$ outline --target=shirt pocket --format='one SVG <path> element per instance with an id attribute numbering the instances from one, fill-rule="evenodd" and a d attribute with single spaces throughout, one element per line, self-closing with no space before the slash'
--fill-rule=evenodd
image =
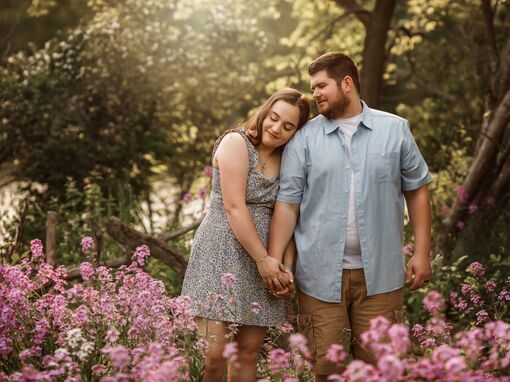
<path id="1" fill-rule="evenodd" d="M 373 152 L 369 154 L 369 177 L 370 183 L 382 183 L 391 182 L 397 179 L 398 170 L 399 162 L 399 152 Z"/>

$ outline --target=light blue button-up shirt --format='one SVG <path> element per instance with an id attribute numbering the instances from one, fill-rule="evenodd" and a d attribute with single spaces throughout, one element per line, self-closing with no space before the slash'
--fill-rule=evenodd
<path id="1" fill-rule="evenodd" d="M 346 237 L 351 172 L 354 172 L 355 203 L 362 258 L 368 296 L 400 289 L 403 285 L 405 276 L 404 260 L 402 250 L 404 205 L 403 191 L 418 189 L 431 181 L 429 170 L 411 134 L 408 121 L 395 115 L 370 108 L 362 101 L 362 119 L 352 139 L 352 159 L 347 151 L 346 138 L 338 127 L 338 123 L 321 115 L 309 121 L 286 146 L 282 160 L 280 175 L 280 188 L 277 201 L 300 204 L 300 213 L 294 234 L 298 252 L 295 275 L 297 286 L 306 294 L 327 302 L 341 302 L 341 294 L 343 257 Z"/>

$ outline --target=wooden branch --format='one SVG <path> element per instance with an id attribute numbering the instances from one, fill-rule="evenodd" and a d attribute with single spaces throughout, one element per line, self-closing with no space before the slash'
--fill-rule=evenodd
<path id="1" fill-rule="evenodd" d="M 105 225 L 107 232 L 112 238 L 125 247 L 127 251 L 134 252 L 137 247 L 143 244 L 145 244 L 150 247 L 151 255 L 160 260 L 175 271 L 179 276 L 184 277 L 185 272 L 187 265 L 187 260 L 176 250 L 162 241 L 152 236 L 142 233 L 131 228 L 124 223 L 119 219 L 115 217 L 109 217 Z"/>
<path id="2" fill-rule="evenodd" d="M 372 13 L 366 9 L 359 3 L 355 0 L 333 0 L 338 6 L 343 8 L 355 14 L 362 24 L 367 28 L 372 18 Z"/>
<path id="3" fill-rule="evenodd" d="M 57 262 L 56 256 L 57 242 L 57 213 L 54 211 L 47 211 L 46 232 L 46 260 L 49 265 L 56 266 Z"/>
<path id="4" fill-rule="evenodd" d="M 167 241 L 174 239 L 198 227 L 201 223 L 204 217 L 201 217 L 190 224 L 184 227 L 182 227 L 178 229 L 171 232 L 165 233 L 161 235 L 158 237 L 160 240 Z"/>
<path id="5" fill-rule="evenodd" d="M 472 200 L 477 192 L 480 185 L 485 175 L 489 173 L 489 167 L 494 161 L 498 152 L 499 146 L 498 144 L 501 140 L 510 120 L 510 88 L 504 98 L 497 108 L 486 132 L 488 137 L 482 136 L 482 142 L 479 149 L 474 157 L 463 185 L 469 199 Z M 447 232 L 453 231 L 457 221 L 461 220 L 466 212 L 465 206 L 457 199 L 453 205 L 449 216 L 445 219 L 444 224 Z"/>

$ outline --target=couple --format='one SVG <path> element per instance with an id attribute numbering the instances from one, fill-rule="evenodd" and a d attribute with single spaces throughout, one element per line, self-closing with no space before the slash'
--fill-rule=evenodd
<path id="1" fill-rule="evenodd" d="M 196 234 L 182 292 L 191 297 L 199 332 L 210 340 L 206 357 L 204 381 L 222 381 L 226 364 L 223 354 L 231 323 L 239 324 L 233 339 L 238 345 L 238 367 L 229 367 L 229 381 L 255 381 L 257 360 L 268 326 L 280 325 L 288 319 L 289 295 L 293 290 L 293 275 L 289 268 L 294 269 L 299 303 L 299 328 L 308 340 L 316 381 L 325 381 L 329 375 L 341 371 L 325 358 L 328 347 L 333 343 L 350 344 L 352 357 L 374 363 L 374 356 L 360 345 L 360 334 L 369 327 L 370 319 L 382 315 L 397 323 L 402 319 L 404 279 L 414 291 L 430 279 L 430 206 L 427 185 L 431 179 L 427 166 L 411 134 L 407 120 L 394 115 L 369 108 L 360 98 L 360 86 L 357 68 L 349 56 L 334 52 L 319 57 L 308 67 L 313 93 L 320 115 L 309 121 L 309 105 L 298 90 L 283 89 L 273 94 L 241 128 L 228 131 L 217 142 L 213 151 L 213 179 L 209 211 Z M 404 197 L 415 236 L 415 253 L 405 268 L 402 251 Z M 223 274 L 231 274 L 231 280 L 222 279 Z M 225 294 L 224 301 L 216 296 Z"/>

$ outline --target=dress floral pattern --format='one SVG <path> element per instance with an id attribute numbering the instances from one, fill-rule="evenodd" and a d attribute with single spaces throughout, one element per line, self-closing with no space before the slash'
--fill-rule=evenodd
<path id="1" fill-rule="evenodd" d="M 216 167 L 213 171 L 210 207 L 194 238 L 190 258 L 183 283 L 182 294 L 191 296 L 193 315 L 211 319 L 247 325 L 268 326 L 282 325 L 287 319 L 289 310 L 289 299 L 279 299 L 272 296 L 265 288 L 254 261 L 239 243 L 229 225 L 224 208 L 220 183 L 220 171 Z M 249 157 L 249 171 L 246 192 L 246 204 L 255 224 L 258 234 L 266 248 L 268 244 L 269 227 L 278 190 L 279 178 L 268 179 L 255 168 L 259 159 L 257 151 L 243 130 L 236 130 L 246 140 Z M 224 278 L 224 274 L 233 274 L 228 276 Z"/>

